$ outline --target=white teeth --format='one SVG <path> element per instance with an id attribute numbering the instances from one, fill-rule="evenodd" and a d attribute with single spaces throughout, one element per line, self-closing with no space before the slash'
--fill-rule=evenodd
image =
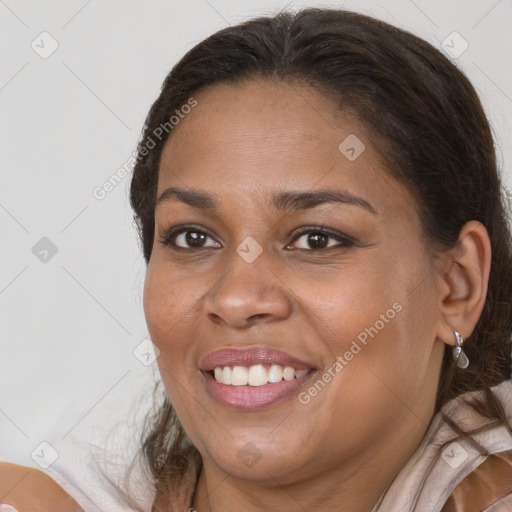
<path id="1" fill-rule="evenodd" d="M 222 371 L 222 380 L 218 380 L 217 377 L 215 377 L 218 382 L 221 382 L 225 384 L 230 385 L 232 384 L 232 369 L 229 367 L 224 367 Z"/>
<path id="2" fill-rule="evenodd" d="M 308 369 L 296 370 L 292 367 L 284 367 L 274 364 L 267 370 L 263 364 L 258 364 L 248 367 L 239 366 L 229 367 L 216 367 L 214 370 L 214 377 L 217 382 L 227 385 L 240 386 L 261 386 L 269 383 L 275 383 L 284 380 L 290 381 L 304 377 L 309 371 Z"/>
<path id="3" fill-rule="evenodd" d="M 283 374 L 283 368 L 279 365 L 272 365 L 269 370 L 268 377 L 268 381 L 272 383 L 279 382 L 282 380 Z"/>
<path id="4" fill-rule="evenodd" d="M 256 365 L 249 368 L 248 384 L 252 386 L 260 386 L 268 383 L 268 373 L 266 369 L 265 369 L 263 365 Z"/>
<path id="5" fill-rule="evenodd" d="M 235 386 L 247 385 L 249 373 L 247 368 L 240 366 L 234 366 L 233 368 L 232 375 L 232 379 L 231 384 Z"/>
<path id="6" fill-rule="evenodd" d="M 288 381 L 293 380 L 295 376 L 295 372 L 294 368 L 290 367 L 285 367 L 284 371 L 283 372 L 283 378 Z"/>

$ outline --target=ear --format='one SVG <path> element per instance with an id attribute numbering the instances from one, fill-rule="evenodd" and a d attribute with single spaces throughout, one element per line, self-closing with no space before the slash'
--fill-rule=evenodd
<path id="1" fill-rule="evenodd" d="M 437 337 L 449 345 L 455 345 L 454 331 L 456 330 L 466 339 L 471 335 L 484 307 L 486 296 L 491 263 L 491 246 L 489 237 L 485 226 L 477 221 L 469 221 L 463 227 L 460 232 L 457 246 L 443 255 L 438 278 L 439 304 L 441 318 L 442 320 L 437 332 Z"/>

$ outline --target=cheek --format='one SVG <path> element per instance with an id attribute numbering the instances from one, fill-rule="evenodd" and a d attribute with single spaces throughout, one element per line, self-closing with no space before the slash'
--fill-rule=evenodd
<path id="1" fill-rule="evenodd" d="M 309 312 L 320 342 L 326 345 L 332 359 L 342 356 L 346 362 L 345 383 L 357 389 L 361 384 L 359 367 L 371 368 L 377 378 L 384 379 L 397 389 L 406 385 L 408 379 L 422 380 L 429 366 L 433 342 L 435 338 L 435 290 L 428 276 L 431 272 L 429 261 L 411 247 L 409 256 L 398 258 L 395 250 L 388 259 L 382 252 L 367 260 L 347 266 L 351 270 L 334 272 L 332 279 L 316 279 L 312 277 L 302 285 L 304 292 L 304 311 Z"/>
<path id="2" fill-rule="evenodd" d="M 434 349 L 436 318 L 436 291 L 432 281 L 428 277 L 430 273 L 428 262 L 422 262 L 419 253 L 416 258 L 412 257 L 386 265 L 386 271 L 373 276 L 356 295 L 360 303 L 354 302 L 347 307 L 348 318 L 342 326 L 346 328 L 345 334 L 337 338 L 343 341 L 338 344 L 336 353 L 343 351 L 343 356 L 347 363 L 342 373 L 342 379 L 345 390 L 350 390 L 366 404 L 386 417 L 386 411 L 406 409 L 418 400 L 418 393 L 423 389 L 431 390 L 437 378 L 436 355 Z M 356 409 L 361 406 L 356 401 L 351 405 Z"/>
<path id="3" fill-rule="evenodd" d="M 296 288 L 296 296 L 300 297 L 305 315 L 309 315 L 321 340 L 329 340 L 330 349 L 337 354 L 342 354 L 349 349 L 351 341 L 359 337 L 362 342 L 371 335 L 367 333 L 377 322 L 377 331 L 383 330 L 396 315 L 397 311 L 393 306 L 400 295 L 393 290 L 400 288 L 390 275 L 393 269 L 384 270 L 373 262 L 359 259 L 341 268 L 326 270 L 324 276 L 314 275 L 309 276 L 307 281 L 302 281 Z"/>
<path id="4" fill-rule="evenodd" d="M 146 272 L 143 297 L 143 307 L 147 325 L 154 342 L 157 340 L 152 336 L 158 337 L 159 331 L 162 331 L 165 327 L 163 323 L 169 323 L 172 314 L 173 306 L 173 301 L 168 299 L 168 293 L 164 293 L 164 287 L 161 285 L 162 279 L 160 278 L 159 265 L 154 263 L 154 259 L 151 259 Z M 171 313 L 168 317 L 167 313 Z"/>
<path id="5" fill-rule="evenodd" d="M 152 341 L 158 348 L 160 352 L 157 362 L 166 387 L 169 391 L 176 386 L 175 380 L 182 382 L 193 369 L 191 347 L 193 347 L 189 340 L 193 337 L 193 328 L 194 304 L 197 299 L 190 294 L 186 294 L 175 274 L 166 271 L 165 266 L 157 261 L 148 266 L 144 285 L 143 304 L 147 327 Z"/>
<path id="6" fill-rule="evenodd" d="M 150 334 L 155 337 L 154 341 L 172 337 L 172 331 L 179 329 L 182 324 L 180 320 L 185 319 L 190 315 L 197 303 L 197 299 L 194 295 L 192 287 L 183 285 L 178 274 L 166 267 L 165 263 L 156 259 L 150 261 L 145 277 L 143 300 L 144 313 Z"/>
<path id="7" fill-rule="evenodd" d="M 153 343 L 160 349 L 160 354 L 156 360 L 163 383 L 169 397 L 180 417 L 187 418 L 187 397 L 191 396 L 190 388 L 194 385 L 195 381 L 199 376 L 195 369 L 193 362 L 194 356 L 194 344 L 189 342 L 194 336 L 194 304 L 198 299 L 190 293 L 187 295 L 176 273 L 169 272 L 164 263 L 159 261 L 155 258 L 148 266 L 144 286 L 143 302 L 144 312 L 149 333 Z"/>

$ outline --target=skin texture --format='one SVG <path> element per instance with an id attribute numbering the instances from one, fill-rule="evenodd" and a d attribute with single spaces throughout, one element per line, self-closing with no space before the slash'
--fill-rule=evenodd
<path id="1" fill-rule="evenodd" d="M 201 211 L 174 199 L 160 203 L 155 213 L 155 241 L 145 281 L 144 306 L 150 336 L 161 352 L 157 361 L 166 389 L 186 431 L 203 457 L 203 467 L 192 506 L 199 511 L 322 510 L 370 511 L 422 439 L 432 417 L 443 352 L 447 343 L 454 345 L 454 329 L 469 337 L 484 305 L 491 247 L 484 226 L 470 221 L 462 231 L 458 248 L 435 256 L 424 238 L 414 198 L 387 172 L 364 127 L 315 90 L 302 86 L 253 80 L 239 85 L 214 85 L 196 95 L 198 106 L 173 130 L 162 155 L 157 195 L 169 187 L 200 189 L 216 196 L 221 204 L 216 212 Z M 318 370 L 314 380 L 321 376 L 364 330 L 375 324 L 396 303 L 402 308 L 308 404 L 301 404 L 296 393 L 258 411 L 236 411 L 219 404 L 207 392 L 199 363 L 208 354 L 220 348 L 269 346 L 309 362 Z M 326 203 L 304 211 L 280 212 L 269 207 L 272 194 L 284 191 L 313 191 L 322 189 L 346 190 L 372 204 L 375 214 L 357 205 Z M 174 240 L 185 248 L 178 250 L 159 241 L 170 227 L 192 222 L 209 235 L 201 249 L 187 248 L 183 235 Z M 355 239 L 354 246 L 344 246 L 328 237 L 326 249 L 316 249 L 305 234 L 294 236 L 301 226 L 324 226 Z M 355 134 L 367 148 L 352 162 L 337 147 L 349 134 Z M 237 254 L 236 247 L 250 235 L 264 251 L 250 264 Z M 249 468 L 237 454 L 250 441 L 262 458 Z"/>

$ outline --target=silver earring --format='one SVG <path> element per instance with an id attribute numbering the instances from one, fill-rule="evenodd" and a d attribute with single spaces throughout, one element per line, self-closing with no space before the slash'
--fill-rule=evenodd
<path id="1" fill-rule="evenodd" d="M 466 369 L 469 365 L 469 360 L 463 350 L 463 346 L 464 340 L 460 333 L 458 331 L 454 331 L 456 344 L 452 351 L 453 357 L 456 362 L 457 367 L 461 369 Z"/>

